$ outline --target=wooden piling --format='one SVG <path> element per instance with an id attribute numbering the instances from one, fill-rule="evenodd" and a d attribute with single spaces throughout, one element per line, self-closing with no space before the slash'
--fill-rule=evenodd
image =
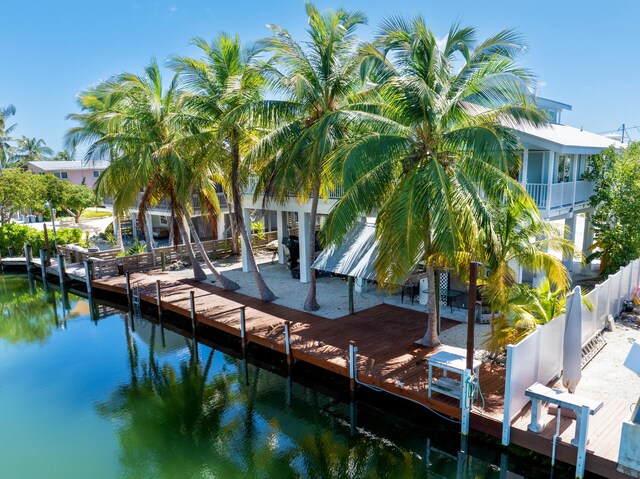
<path id="1" fill-rule="evenodd" d="M 198 349 L 196 331 L 197 320 L 196 319 L 195 299 L 193 290 L 189 291 L 190 305 L 190 314 L 192 329 L 192 333 L 194 349 L 194 354 L 197 360 L 198 356 Z"/>
<path id="2" fill-rule="evenodd" d="M 132 311 L 133 309 L 133 302 L 131 285 L 130 280 L 130 273 L 126 271 L 125 275 L 126 281 L 126 291 L 128 306 L 129 310 Z"/>
<path id="3" fill-rule="evenodd" d="M 163 272 L 166 271 L 166 255 L 164 251 L 160 253 L 161 259 L 161 268 Z"/>
<path id="4" fill-rule="evenodd" d="M 245 307 L 241 307 L 240 310 L 240 327 L 241 339 L 241 343 L 243 350 L 245 349 L 246 345 L 246 320 Z"/>
<path id="5" fill-rule="evenodd" d="M 46 267 L 47 269 L 47 257 L 48 253 L 47 253 L 46 249 L 42 248 L 39 250 L 39 254 L 41 266 L 41 273 L 43 282 L 46 282 L 47 272 Z"/>
<path id="6" fill-rule="evenodd" d="M 46 254 L 46 265 L 47 267 L 51 265 L 50 256 L 49 252 L 50 248 L 48 236 L 48 232 L 46 222 L 43 223 L 44 243 Z"/>
<path id="7" fill-rule="evenodd" d="M 85 273 L 85 278 L 87 293 L 90 294 L 92 293 L 92 281 L 94 277 L 94 261 L 90 258 L 84 261 Z"/>
<path id="8" fill-rule="evenodd" d="M 66 280 L 66 259 L 64 254 L 60 253 L 59 255 L 58 253 L 58 264 L 59 282 L 62 288 L 65 284 Z"/>
<path id="9" fill-rule="evenodd" d="M 24 250 L 26 269 L 27 273 L 31 272 L 32 266 L 32 248 L 31 244 L 25 244 L 24 246 Z"/>
<path id="10" fill-rule="evenodd" d="M 161 296 L 161 289 L 160 280 L 156 280 L 156 297 L 157 311 L 160 324 L 162 325 L 162 317 Z"/>
<path id="11" fill-rule="evenodd" d="M 290 329 L 291 323 L 290 321 L 286 321 L 284 326 L 285 336 L 285 350 L 287 358 L 287 366 L 291 366 L 292 363 L 291 350 Z"/>

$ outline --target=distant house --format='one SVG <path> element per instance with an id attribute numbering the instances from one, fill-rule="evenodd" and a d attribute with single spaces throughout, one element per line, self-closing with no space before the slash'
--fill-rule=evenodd
<path id="1" fill-rule="evenodd" d="M 86 186 L 93 187 L 100 175 L 107 167 L 109 163 L 105 161 L 91 163 L 87 163 L 82 161 L 31 161 L 26 164 L 26 167 L 35 174 L 49 174 L 78 185 L 85 184 Z"/>

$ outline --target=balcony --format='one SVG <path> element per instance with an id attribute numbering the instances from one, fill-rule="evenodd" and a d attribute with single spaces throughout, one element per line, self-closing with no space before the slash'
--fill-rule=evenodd
<path id="1" fill-rule="evenodd" d="M 329 191 L 328 198 L 333 200 L 340 199 L 344 194 L 344 190 L 342 185 L 337 185 Z M 244 190 L 244 195 L 254 195 L 257 184 L 258 179 L 254 176 L 251 176 L 247 185 Z M 289 193 L 289 197 L 294 198 L 298 195 L 294 192 Z"/>
<path id="2" fill-rule="evenodd" d="M 527 192 L 535 202 L 539 209 L 543 211 L 550 207 L 551 210 L 568 207 L 573 207 L 576 205 L 582 205 L 588 202 L 593 192 L 594 187 L 593 183 L 585 181 L 557 183 L 549 185 L 546 183 L 530 183 L 526 185 Z"/>
<path id="3" fill-rule="evenodd" d="M 149 208 L 149 212 L 164 213 L 168 214 L 170 211 L 170 203 L 168 199 L 162 199 L 159 203 Z M 195 215 L 201 214 L 197 195 L 192 195 L 191 204 Z M 227 202 L 223 192 L 217 192 L 218 199 L 221 209 L 227 208 Z M 109 198 L 104 199 L 104 205 L 108 207 L 113 207 L 113 200 Z M 144 194 L 140 193 L 136 206 L 132 209 L 137 209 Z"/>

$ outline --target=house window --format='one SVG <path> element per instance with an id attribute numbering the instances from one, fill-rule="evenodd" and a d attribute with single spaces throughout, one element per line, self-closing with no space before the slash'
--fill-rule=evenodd
<path id="1" fill-rule="evenodd" d="M 592 158 L 592 155 L 579 155 L 578 163 L 577 168 L 577 179 L 580 181 L 585 179 L 585 176 L 589 169 Z"/>
<path id="2" fill-rule="evenodd" d="M 68 177 L 68 173 L 66 172 L 54 172 L 53 175 L 58 178 L 61 179 L 67 179 Z"/>
<path id="3" fill-rule="evenodd" d="M 163 216 L 160 216 L 160 224 L 165 225 L 169 224 L 168 223 L 168 221 L 167 217 Z"/>
<path id="4" fill-rule="evenodd" d="M 101 174 L 101 171 L 99 170 L 94 170 L 93 173 L 93 178 L 99 178 Z"/>
<path id="5" fill-rule="evenodd" d="M 573 181 L 572 174 L 572 159 L 573 159 L 571 155 L 557 155 L 555 160 L 554 183 L 562 183 L 569 182 Z"/>

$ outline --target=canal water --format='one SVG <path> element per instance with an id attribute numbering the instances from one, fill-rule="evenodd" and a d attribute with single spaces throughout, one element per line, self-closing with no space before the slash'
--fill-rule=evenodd
<path id="1" fill-rule="evenodd" d="M 547 461 L 526 452 L 504 454 L 497 442 L 478 436 L 461 445 L 459 425 L 407 407 L 399 416 L 383 412 L 376 400 L 350 403 L 309 384 L 304 386 L 283 374 L 258 367 L 247 361 L 200 343 L 196 349 L 190 338 L 164 329 L 143 318 L 134 319 L 108 306 L 29 281 L 25 276 L 0 275 L 0 477 L 13 478 L 292 478 L 411 478 L 428 477 L 461 478 L 573 477 L 568 468 L 552 471 Z M 405 409 L 403 401 L 393 405 Z"/>

